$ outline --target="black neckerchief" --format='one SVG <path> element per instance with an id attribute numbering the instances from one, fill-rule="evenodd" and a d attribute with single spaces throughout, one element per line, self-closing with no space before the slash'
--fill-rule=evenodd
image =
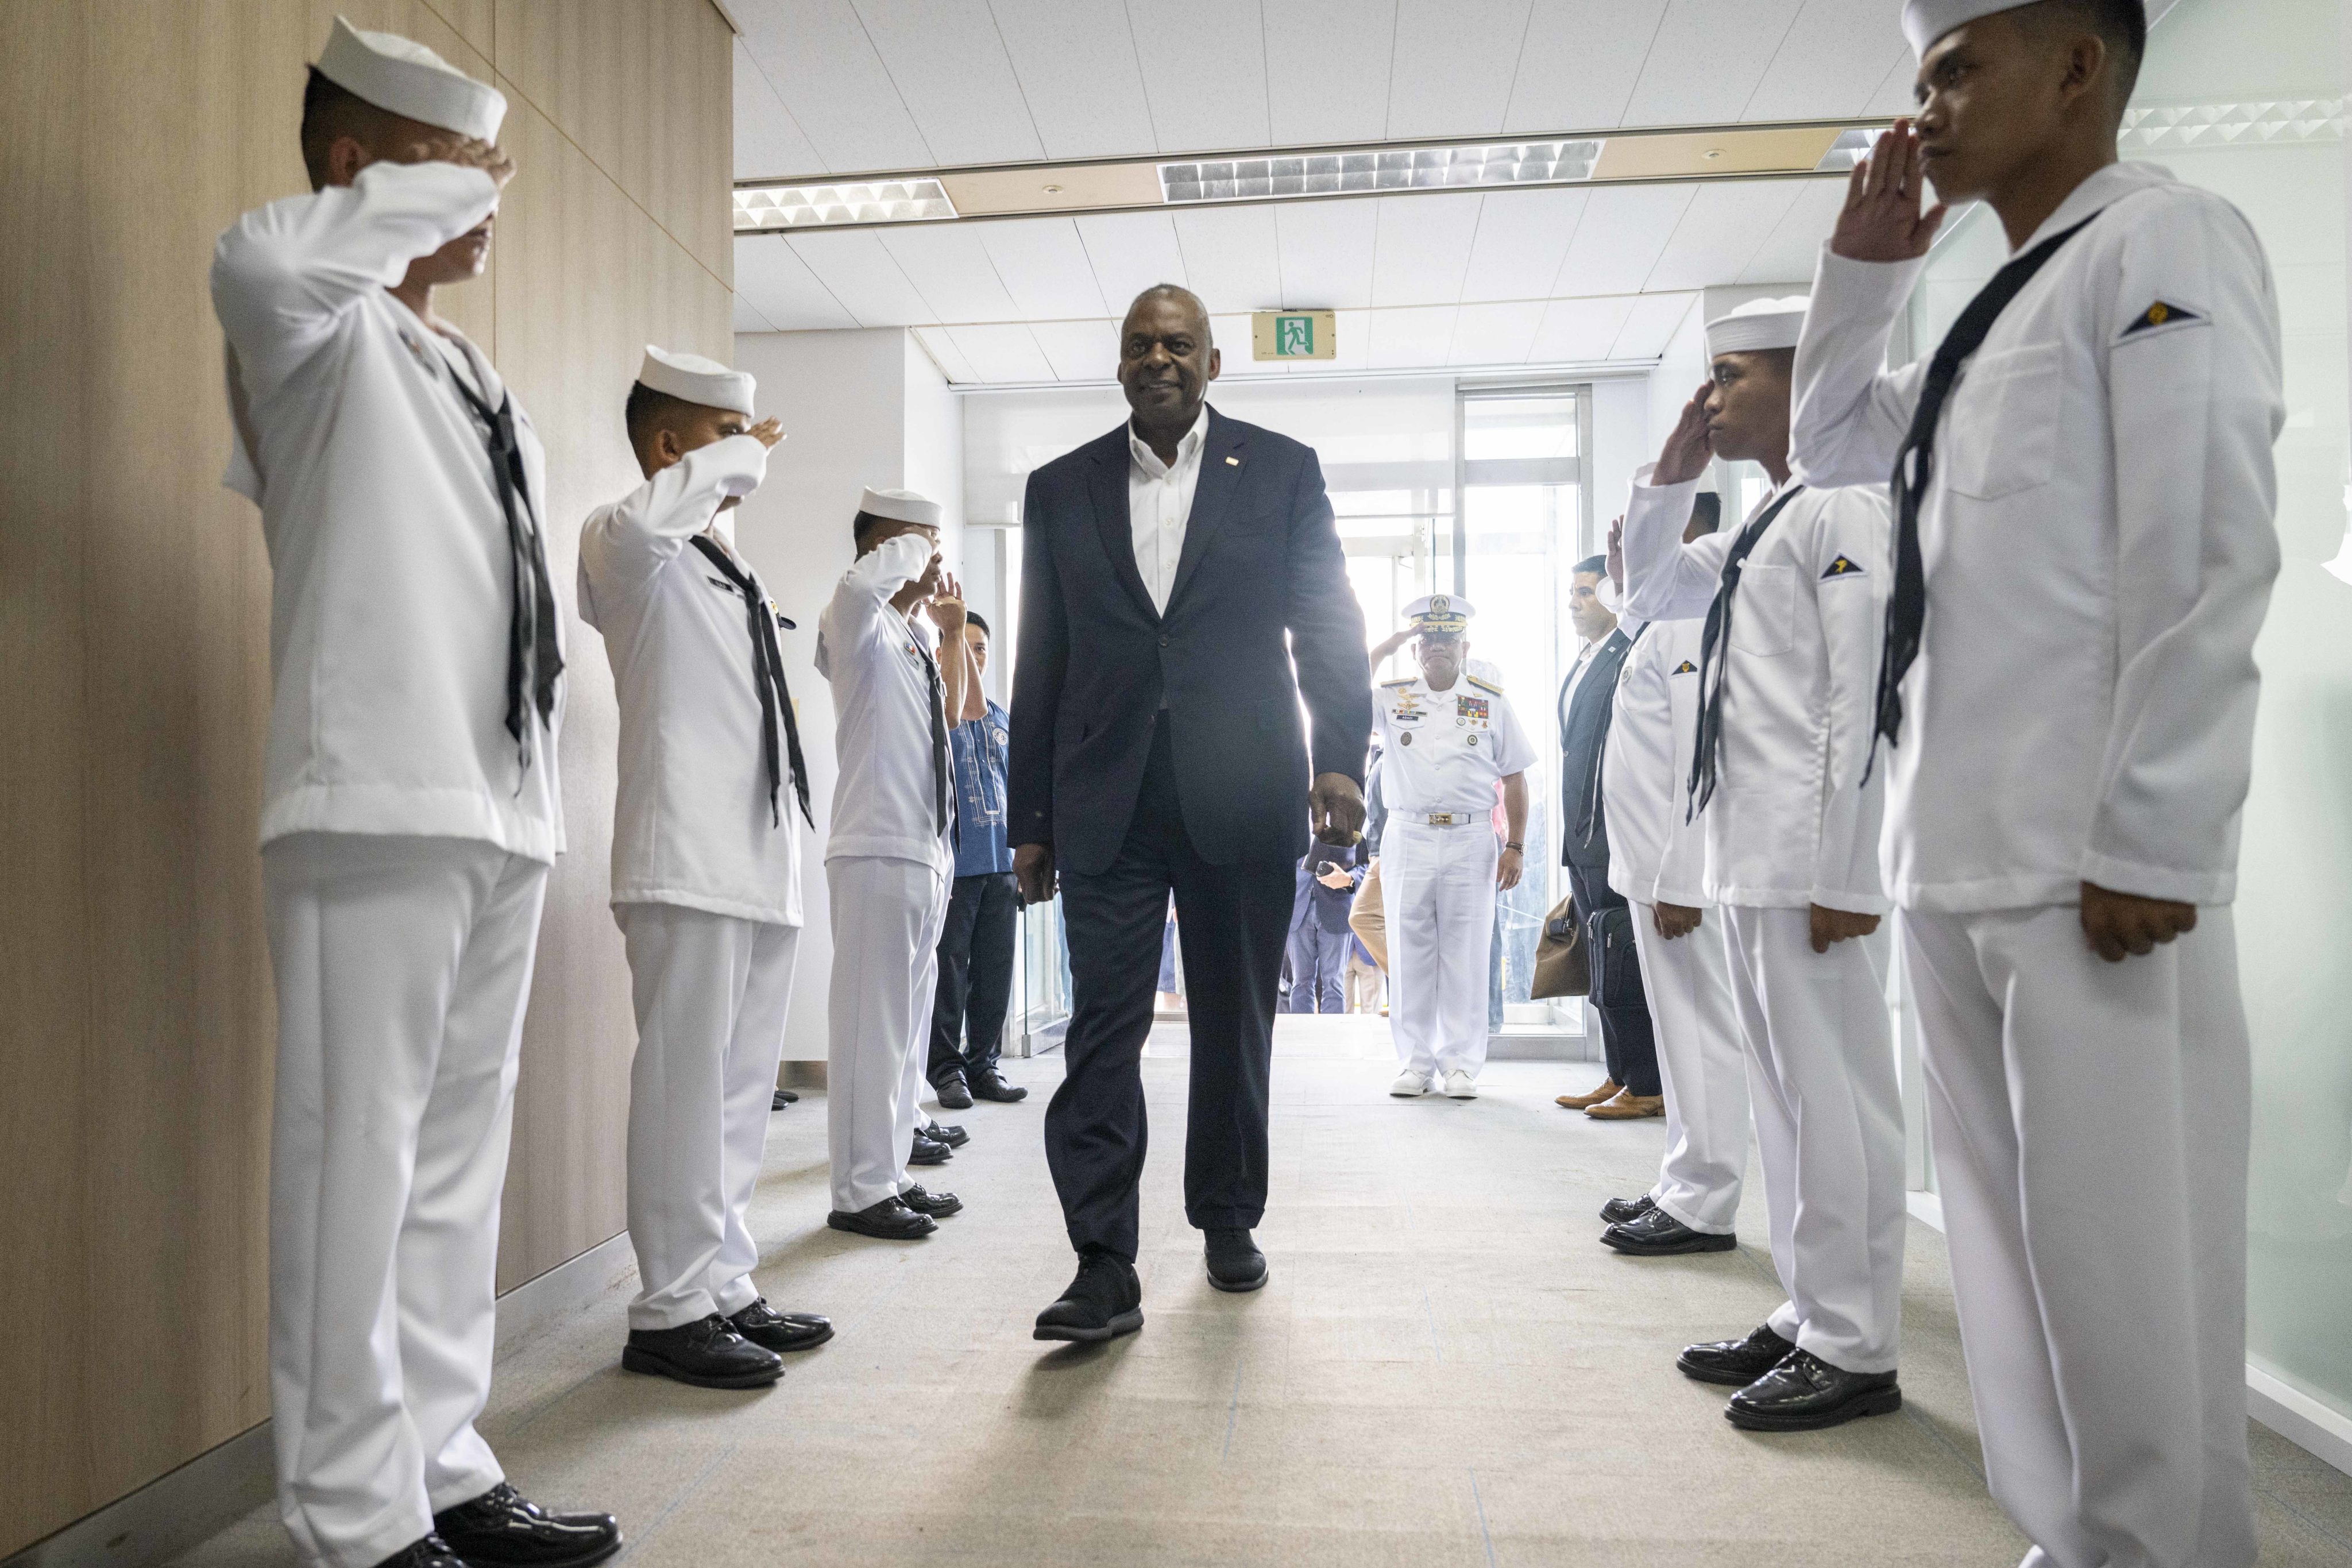
<path id="1" fill-rule="evenodd" d="M 713 540 L 698 533 L 690 542 L 745 599 L 752 654 L 753 679 L 761 702 L 762 746 L 772 825 L 781 826 L 780 797 L 782 780 L 778 742 L 780 721 L 794 792 L 804 818 L 814 827 L 806 773 L 796 721 L 785 680 L 775 627 L 791 625 L 776 613 L 758 581 Z"/>
<path id="2" fill-rule="evenodd" d="M 528 769 L 530 747 L 526 737 L 526 711 L 534 708 L 541 723 L 551 730 L 557 682 L 565 667 L 557 641 L 557 616 L 536 510 L 530 498 L 509 394 L 504 393 L 495 412 L 453 366 L 449 377 L 480 424 L 506 520 L 513 581 L 509 644 L 505 727 L 518 744 L 520 766 Z"/>
<path id="3" fill-rule="evenodd" d="M 1747 559 L 1785 507 L 1806 487 L 1792 484 L 1741 531 L 1727 552 L 1721 572 L 1720 585 L 1705 620 L 1700 667 L 1700 705 L 1685 819 L 1686 823 L 1705 809 L 1710 800 L 1717 778 L 1722 702 L 1734 598 Z"/>

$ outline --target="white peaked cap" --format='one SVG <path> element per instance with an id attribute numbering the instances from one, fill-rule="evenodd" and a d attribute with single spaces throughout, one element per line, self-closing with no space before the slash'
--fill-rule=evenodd
<path id="1" fill-rule="evenodd" d="M 1916 55 L 1922 57 L 1937 39 L 1962 25 L 1999 12 L 2021 8 L 2021 0 L 1905 0 L 1901 24 Z"/>
<path id="2" fill-rule="evenodd" d="M 671 352 L 647 344 L 637 380 L 646 387 L 688 403 L 737 412 L 748 418 L 754 417 L 755 378 L 748 373 L 738 371 L 701 355 Z"/>
<path id="3" fill-rule="evenodd" d="M 428 47 L 394 34 L 358 30 L 339 16 L 316 66 L 320 73 L 340 87 L 380 109 L 486 142 L 495 141 L 509 104 L 499 90 L 460 72 Z"/>
<path id="4" fill-rule="evenodd" d="M 1475 608 L 1467 599 L 1456 595 L 1439 594 L 1420 597 L 1405 606 L 1402 612 L 1403 617 L 1424 630 L 1459 632 L 1465 630 L 1468 619 L 1475 614 Z"/>
<path id="5" fill-rule="evenodd" d="M 1706 345 L 1710 358 L 1727 353 L 1796 348 L 1809 308 L 1809 296 L 1799 295 L 1783 298 L 1753 300 L 1705 324 Z"/>
<path id="6" fill-rule="evenodd" d="M 905 489 L 877 489 L 869 488 L 863 491 L 858 510 L 877 518 L 934 527 L 940 525 L 942 513 L 940 504 L 913 491 Z"/>

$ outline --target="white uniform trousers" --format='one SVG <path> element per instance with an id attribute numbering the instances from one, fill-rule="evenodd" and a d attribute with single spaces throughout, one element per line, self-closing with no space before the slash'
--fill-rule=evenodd
<path id="1" fill-rule="evenodd" d="M 1720 906 L 1708 915 L 1724 917 L 1733 994 L 1751 1065 L 1751 1105 L 1767 1194 L 1774 1261 L 1790 1300 L 1769 1319 L 1774 1331 L 1835 1367 L 1864 1374 L 1895 1368 L 1906 1222 L 1902 1107 L 1883 982 L 1885 934 L 1836 942 L 1825 955 L 1811 951 L 1807 909 Z"/>
<path id="2" fill-rule="evenodd" d="M 277 986 L 278 1026 L 270 1184 L 270 1367 L 279 1510 L 305 1560 L 336 1568 L 368 1568 L 430 1531 L 433 1512 L 481 1495 L 504 1474 L 475 1427 L 491 1381 L 499 1205 L 508 1162 L 518 1051 L 549 867 L 475 840 L 304 833 L 276 839 L 263 852 L 268 928 Z"/>
<path id="3" fill-rule="evenodd" d="M 662 903 L 631 902 L 615 906 L 630 966 L 638 1036 L 632 1068 L 627 1151 L 627 1219 L 642 1287 L 627 1310 L 630 1329 L 657 1331 L 740 1311 L 760 1295 L 751 1278 L 760 1257 L 745 1218 L 760 1176 L 791 994 L 800 929 Z"/>
<path id="4" fill-rule="evenodd" d="M 2201 908 L 2195 931 L 2115 965 L 2088 950 L 2074 906 L 1962 914 L 1904 912 L 1905 942 L 1921 1025 L 1937 1178 L 1948 1229 L 1958 1313 L 1991 1493 L 2037 1546 L 2025 1561 L 2038 1568 L 2239 1568 L 2256 1561 L 2246 1427 L 2244 1308 L 2251 1068 L 2231 910 Z"/>
<path id="5" fill-rule="evenodd" d="M 1423 1076 L 1459 1070 L 1476 1076 L 1486 1058 L 1490 948 L 1496 910 L 1497 842 L 1484 812 L 1464 826 L 1434 826 L 1391 813 L 1382 835 L 1381 879 L 1391 978 L 1391 1027 L 1399 1061 Z"/>
<path id="6" fill-rule="evenodd" d="M 906 1163 L 915 1132 L 937 973 L 936 950 L 946 910 L 950 882 L 940 872 L 924 862 L 877 857 L 843 857 L 826 861 L 834 947 L 829 1001 L 827 1104 L 833 1207 L 840 1212 L 856 1213 L 898 1194 L 907 1187 Z"/>
<path id="7" fill-rule="evenodd" d="M 1665 1109 L 1666 1152 L 1651 1197 L 1672 1219 L 1708 1235 L 1733 1233 L 1748 1158 L 1750 1120 L 1747 1059 L 1729 979 L 1725 916 L 1717 909 L 1706 909 L 1700 928 L 1671 942 L 1657 934 L 1653 904 L 1633 903 L 1637 953 L 1654 1031 Z"/>

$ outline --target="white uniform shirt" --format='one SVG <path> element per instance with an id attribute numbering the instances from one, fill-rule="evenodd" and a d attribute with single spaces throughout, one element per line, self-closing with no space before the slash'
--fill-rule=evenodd
<path id="1" fill-rule="evenodd" d="M 622 500 L 591 514 L 581 535 L 578 591 L 583 617 L 603 633 L 614 678 L 620 722 L 611 901 L 667 903 L 746 920 L 793 926 L 802 925 L 798 805 L 791 778 L 785 776 L 772 808 L 751 638 L 742 595 L 690 542 L 717 518 L 722 500 L 752 492 L 763 477 L 768 449 L 749 436 L 735 436 L 693 450 Z M 779 714 L 779 766 L 789 772 Z"/>
<path id="2" fill-rule="evenodd" d="M 1392 816 L 1454 813 L 1487 821 L 1496 805 L 1496 781 L 1528 769 L 1537 757 L 1499 684 L 1465 673 L 1445 691 L 1432 691 L 1424 677 L 1384 683 L 1376 689 L 1375 721 L 1384 748 L 1381 782 L 1384 805 Z"/>
<path id="3" fill-rule="evenodd" d="M 888 604 L 893 595 L 923 574 L 934 546 L 920 534 L 901 533 L 860 558 L 842 578 L 820 619 L 815 668 L 831 683 L 835 707 L 838 769 L 825 858 L 872 857 L 919 861 L 951 875 L 953 859 L 949 833 L 937 826 L 932 719 L 938 709 L 928 670 L 936 636 L 928 623 L 900 614 Z M 950 757 L 948 793 L 949 822 L 952 825 L 955 795 Z"/>
<path id="4" fill-rule="evenodd" d="M 1130 464 L 1129 488 L 1131 542 L 1137 566 L 1156 610 L 1164 613 L 1178 572 L 1198 480 L 1209 416 L 1205 405 L 1193 426 L 1180 441 L 1174 465 L 1162 464 L 1149 446 L 1129 428 Z"/>
<path id="5" fill-rule="evenodd" d="M 1707 834 L 1706 902 L 1765 908 L 1822 907 L 1871 915 L 1887 911 L 1879 863 L 1884 769 L 1861 784 L 1869 751 L 1886 595 L 1889 508 L 1885 490 L 1805 489 L 1782 510 L 1746 559 L 1734 603 L 1725 675 L 1716 790 L 1701 818 Z M 1630 613 L 1651 621 L 1703 618 L 1717 594 L 1724 562 L 1746 522 L 1684 544 L 1697 484 L 1650 487 L 1647 467 L 1638 472 L 1622 533 Z"/>
<path id="6" fill-rule="evenodd" d="M 1905 907 L 1958 912 L 2076 901 L 2082 880 L 2142 896 L 2211 904 L 2231 900 L 2259 679 L 2252 654 L 2279 563 L 2272 445 L 2284 420 L 2277 302 L 2268 264 L 2252 229 L 2230 204 L 2147 163 L 2110 165 L 2082 183 L 2025 246 L 2101 214 L 2055 254 L 2003 312 L 1946 403 L 1919 525 L 1928 597 L 1923 649 L 1906 679 L 1902 741 L 1890 758 L 1889 884 Z M 1798 363 L 1792 457 L 1800 473 L 1822 483 L 1885 483 L 1914 410 L 1927 363 L 1884 373 L 1885 342 L 1920 266 L 1848 261 L 1823 251 Z"/>
<path id="7" fill-rule="evenodd" d="M 272 571 L 272 700 L 260 841 L 302 831 L 442 837 L 487 841 L 518 856 L 550 862 L 563 847 L 555 740 L 530 713 L 527 768 L 505 727 L 513 570 L 506 520 L 483 434 L 458 391 L 436 335 L 387 290 L 414 260 L 472 228 L 498 205 L 497 185 L 482 171 L 444 163 L 375 163 L 352 184 L 281 200 L 246 214 L 219 237 L 211 276 L 212 297 L 234 359 L 229 391 L 239 435 L 226 482 L 259 504 Z M 518 403 L 514 411 L 532 506 L 545 507 L 544 450 Z M 467 353 L 493 408 L 505 392 L 485 355 Z"/>
<path id="8" fill-rule="evenodd" d="M 1611 887 L 1630 900 L 1695 907 L 1706 905 L 1705 819 L 1685 821 L 1686 787 L 1696 742 L 1703 621 L 1685 619 L 1633 624 L 1643 628 L 1621 668 L 1602 773 Z"/>

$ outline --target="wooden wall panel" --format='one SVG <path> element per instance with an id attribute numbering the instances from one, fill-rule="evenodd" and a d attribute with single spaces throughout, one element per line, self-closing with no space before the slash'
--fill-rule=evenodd
<path id="1" fill-rule="evenodd" d="M 28 0 L 0 6 L 0 1255 L 26 1335 L 72 1323 L 161 1352 L 123 1362 L 72 1352 L 0 1354 L 0 1556 L 105 1504 L 267 1416 L 267 1152 L 274 1020 L 254 841 L 268 710 L 268 569 L 253 509 L 217 486 L 229 438 L 205 273 L 215 236 L 242 209 L 305 188 L 294 137 L 303 71 L 336 15 L 416 37 L 478 75 L 501 60 L 518 162 L 488 280 L 445 294 L 442 308 L 502 363 L 551 447 L 552 563 L 566 604 L 583 511 L 636 481 L 620 430 L 620 399 L 647 340 L 727 357 L 728 35 L 702 0 L 646 0 L 628 7 L 677 25 L 622 52 L 581 35 L 613 19 L 550 1 L 526 37 L 501 44 L 503 0 Z M 517 1283 L 619 1231 L 630 1021 L 618 938 L 605 907 L 614 719 L 601 642 L 578 621 L 564 766 L 573 849 L 556 871 L 529 1030 L 500 1272 Z M 526 84 L 559 81 L 558 59 L 595 59 L 666 149 L 629 167 L 634 191 L 588 154 L 594 102 L 545 110 Z"/>

